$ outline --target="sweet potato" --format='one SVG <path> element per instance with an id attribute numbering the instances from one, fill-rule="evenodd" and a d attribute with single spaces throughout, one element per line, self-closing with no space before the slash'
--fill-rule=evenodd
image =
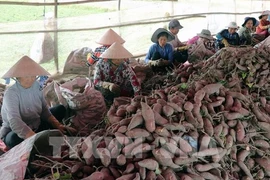
<path id="1" fill-rule="evenodd" d="M 194 166 L 197 171 L 201 172 L 205 172 L 210 170 L 214 168 L 218 168 L 222 166 L 218 163 L 209 163 L 207 164 L 197 164 Z"/>
<path id="2" fill-rule="evenodd" d="M 111 173 L 114 177 L 115 179 L 121 176 L 121 175 L 117 168 L 110 166 L 109 165 L 109 169 Z"/>
<path id="3" fill-rule="evenodd" d="M 159 136 L 166 137 L 170 137 L 171 135 L 171 134 L 165 127 L 157 126 L 155 130 L 155 133 L 159 135 Z"/>
<path id="4" fill-rule="evenodd" d="M 205 95 L 205 91 L 201 89 L 202 90 L 199 90 L 195 93 L 194 98 L 194 102 L 197 104 L 201 104 L 201 102 L 203 99 Z"/>
<path id="5" fill-rule="evenodd" d="M 228 90 L 227 95 L 233 96 L 232 97 L 243 101 L 247 103 L 251 103 L 250 102 L 249 98 L 248 100 L 246 96 L 239 92 L 235 92 L 229 91 Z"/>
<path id="6" fill-rule="evenodd" d="M 129 130 L 125 133 L 127 137 L 132 138 L 138 138 L 147 137 L 151 134 L 149 132 L 144 129 L 140 128 L 135 128 L 130 130 Z"/>
<path id="7" fill-rule="evenodd" d="M 135 169 L 135 167 L 133 163 L 128 163 L 124 172 L 123 171 L 123 175 L 132 173 Z"/>
<path id="8" fill-rule="evenodd" d="M 253 180 L 253 177 L 251 173 L 250 172 L 250 171 L 244 163 L 243 161 L 238 161 L 238 165 L 245 173 L 251 180 Z"/>
<path id="9" fill-rule="evenodd" d="M 116 112 L 116 116 L 120 117 L 124 117 L 125 116 L 127 112 L 126 107 L 125 109 L 123 108 L 119 108 Z"/>
<path id="10" fill-rule="evenodd" d="M 193 105 L 190 101 L 186 101 L 184 105 L 184 110 L 188 111 L 192 111 L 193 107 Z"/>
<path id="11" fill-rule="evenodd" d="M 151 145 L 150 145 L 147 143 L 144 143 L 140 144 L 134 148 L 131 152 L 131 155 L 136 156 L 137 154 L 141 154 L 145 152 L 151 151 L 152 149 Z"/>
<path id="12" fill-rule="evenodd" d="M 223 129 L 223 125 L 221 124 L 220 124 L 215 127 L 214 128 L 214 135 L 219 136 L 221 135 Z"/>
<path id="13" fill-rule="evenodd" d="M 126 107 L 126 111 L 129 113 L 135 113 L 137 111 L 137 107 L 131 104 Z"/>
<path id="14" fill-rule="evenodd" d="M 155 122 L 157 125 L 163 125 L 168 123 L 168 120 L 163 117 L 157 112 L 153 110 L 154 114 Z"/>
<path id="15" fill-rule="evenodd" d="M 162 125 L 168 130 L 171 131 L 177 131 L 186 132 L 186 128 L 182 125 L 178 123 L 167 123 L 165 124 Z"/>
<path id="16" fill-rule="evenodd" d="M 162 106 L 167 105 L 167 102 L 163 99 L 158 99 L 157 102 L 158 103 L 162 105 Z"/>
<path id="17" fill-rule="evenodd" d="M 117 132 L 121 133 L 125 133 L 127 130 L 127 126 L 120 126 L 117 130 Z"/>
<path id="18" fill-rule="evenodd" d="M 103 180 L 104 178 L 104 177 L 103 173 L 97 171 L 93 173 L 86 179 L 93 180 Z"/>
<path id="19" fill-rule="evenodd" d="M 160 103 L 155 103 L 152 107 L 153 111 L 158 112 L 156 113 L 161 114 L 162 110 L 162 106 L 163 107 Z"/>
<path id="20" fill-rule="evenodd" d="M 188 156 L 182 151 L 182 150 L 177 147 L 177 145 L 170 142 L 166 142 L 163 146 L 165 148 L 171 153 L 177 156 L 186 157 Z"/>
<path id="21" fill-rule="evenodd" d="M 171 168 L 168 168 L 162 172 L 162 177 L 163 175 L 164 179 L 169 180 L 177 180 L 178 179 L 175 173 Z"/>
<path id="22" fill-rule="evenodd" d="M 156 160 L 152 159 L 145 159 L 143 160 L 138 162 L 139 166 L 144 167 L 149 170 L 155 171 L 159 166 L 158 162 Z"/>
<path id="23" fill-rule="evenodd" d="M 125 174 L 115 180 L 133 180 L 135 178 L 136 174 L 135 173 L 131 173 L 129 174 Z"/>
<path id="24" fill-rule="evenodd" d="M 152 153 L 157 161 L 158 161 L 160 165 L 170 167 L 174 169 L 177 168 L 179 168 L 179 166 L 175 164 L 172 160 L 172 154 L 171 154 L 166 150 L 163 148 L 156 148 L 158 149 L 154 149 L 153 148 Z"/>
<path id="25" fill-rule="evenodd" d="M 209 84 L 203 87 L 202 89 L 206 94 L 210 95 L 216 93 L 218 94 L 221 87 L 223 87 L 223 85 L 219 83 L 215 83 L 217 84 Z"/>
<path id="26" fill-rule="evenodd" d="M 212 160 L 215 164 L 216 163 L 220 162 L 227 153 L 227 150 L 226 149 L 222 149 L 224 150 L 219 154 L 214 155 L 212 156 Z"/>
<path id="27" fill-rule="evenodd" d="M 269 143 L 267 141 L 260 139 L 259 140 L 255 140 L 254 142 L 254 146 L 258 147 L 264 150 L 269 149 L 270 147 Z"/>
<path id="28" fill-rule="evenodd" d="M 159 137 L 155 137 L 155 140 L 151 143 L 156 147 L 162 146 L 167 142 L 167 138 L 166 137 L 162 137 L 158 136 Z"/>
<path id="29" fill-rule="evenodd" d="M 143 121 L 144 123 L 143 117 L 141 113 L 136 113 L 132 118 L 127 128 L 129 130 L 130 130 L 142 124 L 143 124 Z"/>
<path id="30" fill-rule="evenodd" d="M 237 112 L 226 112 L 225 111 L 224 116 L 227 120 L 231 120 L 240 119 L 244 117 L 245 116 Z"/>
<path id="31" fill-rule="evenodd" d="M 192 147 L 191 146 L 187 141 L 180 137 L 178 137 L 179 139 L 178 138 L 179 148 L 186 153 L 192 152 Z"/>
<path id="32" fill-rule="evenodd" d="M 220 180 L 220 178 L 208 172 L 204 172 L 200 173 L 201 176 L 206 179 L 216 180 Z"/>
<path id="33" fill-rule="evenodd" d="M 118 142 L 122 145 L 126 145 L 130 143 L 131 141 L 131 139 L 123 134 L 118 132 L 115 132 L 114 134 Z"/>
<path id="34" fill-rule="evenodd" d="M 102 164 L 106 167 L 108 167 L 111 162 L 111 156 L 109 150 L 105 148 L 97 148 L 97 150 L 96 150 L 98 155 L 101 160 Z"/>
<path id="35" fill-rule="evenodd" d="M 111 158 L 115 158 L 119 155 L 121 150 L 120 147 L 116 146 L 114 146 L 110 152 L 111 156 Z"/>
<path id="36" fill-rule="evenodd" d="M 173 160 L 174 163 L 180 166 L 182 165 L 186 165 L 191 164 L 198 161 L 198 159 L 193 157 L 183 157 L 179 156 L 181 157 L 175 157 Z"/>
<path id="37" fill-rule="evenodd" d="M 174 112 L 174 110 L 171 106 L 167 105 L 165 105 L 162 107 L 162 111 L 165 116 L 168 117 L 172 116 Z"/>
<path id="38" fill-rule="evenodd" d="M 245 136 L 245 130 L 241 122 L 242 121 L 238 121 L 237 125 L 236 126 L 236 140 L 240 142 L 242 142 Z"/>
<path id="39" fill-rule="evenodd" d="M 126 157 L 122 154 L 121 154 L 117 156 L 116 161 L 117 165 L 122 166 L 126 164 Z"/>
<path id="40" fill-rule="evenodd" d="M 145 123 L 145 128 L 146 126 L 147 131 L 152 132 L 155 130 L 155 122 L 154 113 L 152 109 L 151 110 L 150 106 L 143 102 L 141 102 L 142 115 L 144 119 Z"/>
<path id="41" fill-rule="evenodd" d="M 135 141 L 125 146 L 122 150 L 122 151 L 124 154 L 124 155 L 128 156 L 127 155 L 131 154 L 132 150 L 138 145 L 144 142 L 144 138 L 137 138 L 134 140 Z"/>
<path id="42" fill-rule="evenodd" d="M 237 120 L 228 120 L 227 123 L 228 126 L 232 128 L 236 126 L 238 122 Z"/>
<path id="43" fill-rule="evenodd" d="M 200 144 L 199 142 L 200 146 L 199 150 L 201 151 L 207 149 L 208 149 L 208 145 L 209 145 L 211 139 L 209 135 L 207 134 L 205 134 L 201 136 L 200 139 Z"/>
<path id="44" fill-rule="evenodd" d="M 205 131 L 209 136 L 213 136 L 214 132 L 214 129 L 211 122 L 208 118 L 203 118 L 204 122 L 204 129 Z"/>
<path id="45" fill-rule="evenodd" d="M 191 111 L 185 111 L 185 115 L 187 122 L 191 123 L 194 127 L 197 127 L 198 123 L 194 116 L 193 115 Z"/>
<path id="46" fill-rule="evenodd" d="M 173 108 L 175 110 L 173 111 L 179 112 L 183 112 L 182 108 L 177 104 L 172 102 L 167 102 L 167 105 Z"/>
<path id="47" fill-rule="evenodd" d="M 198 125 L 197 128 L 203 128 L 204 124 L 202 116 L 200 112 L 200 105 L 196 104 L 194 104 L 194 107 L 192 111 L 194 116 L 197 120 Z"/>
<path id="48" fill-rule="evenodd" d="M 219 148 L 211 148 L 207 149 L 197 152 L 193 153 L 192 156 L 193 157 L 200 157 L 211 156 L 219 154 L 223 151 L 223 149 L 218 147 Z"/>
<path id="49" fill-rule="evenodd" d="M 225 147 L 226 149 L 230 149 L 233 145 L 233 141 L 234 143 L 233 138 L 229 133 L 226 137 L 226 141 L 225 144 L 226 142 Z"/>
<path id="50" fill-rule="evenodd" d="M 161 174 L 157 174 L 157 176 L 156 180 L 165 180 L 165 179 Z"/>
<path id="51" fill-rule="evenodd" d="M 144 179 L 146 178 L 146 168 L 139 166 L 139 172 L 141 179 L 145 180 Z"/>

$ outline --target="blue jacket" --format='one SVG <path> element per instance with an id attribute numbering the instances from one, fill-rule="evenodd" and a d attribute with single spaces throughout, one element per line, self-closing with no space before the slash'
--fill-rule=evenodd
<path id="1" fill-rule="evenodd" d="M 216 35 L 217 41 L 220 44 L 224 44 L 221 41 L 224 39 L 226 39 L 230 45 L 240 45 L 240 39 L 238 33 L 236 32 L 232 34 L 231 35 L 228 31 L 228 29 L 225 29 L 223 30 Z"/>
<path id="2" fill-rule="evenodd" d="M 172 44 L 167 43 L 164 47 L 163 49 L 158 43 L 156 43 L 152 45 L 149 50 L 146 56 L 145 61 L 147 64 L 148 62 L 152 58 L 154 53 L 157 52 L 159 52 L 162 59 L 168 60 L 171 64 L 173 61 L 173 51 L 174 51 L 172 46 L 170 45 Z"/>

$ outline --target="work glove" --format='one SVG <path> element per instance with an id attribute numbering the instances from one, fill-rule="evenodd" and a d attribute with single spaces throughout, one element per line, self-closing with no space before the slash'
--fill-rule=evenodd
<path id="1" fill-rule="evenodd" d="M 189 47 L 187 44 L 186 46 L 182 46 L 177 48 L 178 51 L 184 51 L 188 49 Z"/>
<path id="2" fill-rule="evenodd" d="M 230 45 L 226 39 L 223 39 L 221 42 L 223 43 L 225 47 L 229 47 Z"/>
<path id="3" fill-rule="evenodd" d="M 159 63 L 158 61 L 157 66 L 165 66 L 169 64 L 169 61 L 161 59 L 160 61 L 159 59 Z"/>
<path id="4" fill-rule="evenodd" d="M 110 90 L 112 93 L 119 95 L 120 93 L 120 88 L 117 84 L 108 82 L 103 82 L 102 85 L 103 88 L 106 89 Z"/>
<path id="5" fill-rule="evenodd" d="M 65 134 L 69 134 L 73 135 L 77 133 L 77 130 L 71 127 L 65 126 L 62 124 L 52 115 L 53 116 L 50 116 L 48 120 L 49 122 L 52 126 L 54 128 L 58 129 L 61 133 Z"/>
<path id="6" fill-rule="evenodd" d="M 148 62 L 149 66 L 157 66 L 160 60 L 149 60 Z"/>

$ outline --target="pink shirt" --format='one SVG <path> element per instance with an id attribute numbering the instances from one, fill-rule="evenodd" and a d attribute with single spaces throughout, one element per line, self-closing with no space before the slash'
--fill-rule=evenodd
<path id="1" fill-rule="evenodd" d="M 195 44 L 198 40 L 199 38 L 199 36 L 194 36 L 194 37 L 190 39 L 187 41 L 187 45 Z"/>

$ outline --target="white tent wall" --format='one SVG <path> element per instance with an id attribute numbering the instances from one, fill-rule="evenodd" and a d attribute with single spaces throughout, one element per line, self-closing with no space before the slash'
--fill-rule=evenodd
<path id="1" fill-rule="evenodd" d="M 59 66 L 60 72 L 63 67 L 66 59 L 71 51 L 79 48 L 86 47 L 94 48 L 98 46 L 95 42 L 110 26 L 126 40 L 125 47 L 135 55 L 146 53 L 151 43 L 150 38 L 155 29 L 159 27 L 167 27 L 168 23 L 171 18 L 175 18 L 179 19 L 184 28 L 179 31 L 179 39 L 183 41 L 187 40 L 200 32 L 202 28 L 207 28 L 214 34 L 224 28 L 231 21 L 235 21 L 241 25 L 245 16 L 252 16 L 258 19 L 259 14 L 270 5 L 270 1 L 258 0 L 226 0 L 226 4 L 224 0 L 189 0 L 167 1 L 153 1 L 121 0 L 121 10 L 117 12 L 118 1 L 94 2 L 79 5 L 82 6 L 105 7 L 114 11 L 100 14 L 91 14 L 78 17 L 61 18 L 60 15 L 57 21 L 57 29 L 44 29 L 44 20 L 36 21 L 13 22 L 7 23 L 0 23 L 0 50 L 6 53 L 0 53 L 0 76 L 4 74 L 22 55 L 30 53 L 30 49 L 35 39 L 37 33 L 48 31 L 53 36 L 53 32 L 58 31 L 58 52 Z M 55 63 L 53 61 L 41 65 L 51 72 L 55 72 Z M 61 6 L 58 6 L 58 12 L 61 12 Z M 0 13 L 1 11 L 1 0 L 0 2 Z M 60 4 L 65 1 L 58 1 Z M 45 1 L 49 3 L 54 1 Z"/>

